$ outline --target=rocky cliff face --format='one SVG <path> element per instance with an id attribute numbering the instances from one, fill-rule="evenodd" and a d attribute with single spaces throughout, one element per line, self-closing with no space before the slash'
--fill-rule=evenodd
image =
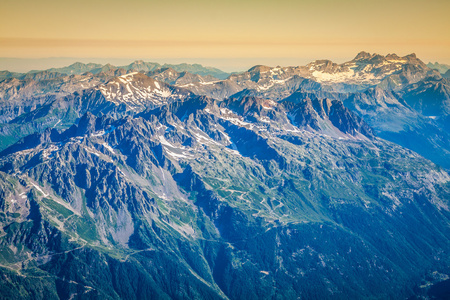
<path id="1" fill-rule="evenodd" d="M 450 81 L 446 79 L 435 80 L 434 78 L 428 78 L 409 86 L 401 92 L 402 96 L 409 105 L 424 115 L 430 117 L 436 117 L 445 116 L 450 114 Z"/>

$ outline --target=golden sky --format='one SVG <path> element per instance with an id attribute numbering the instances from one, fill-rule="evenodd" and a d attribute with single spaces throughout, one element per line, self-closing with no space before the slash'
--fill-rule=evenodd
<path id="1" fill-rule="evenodd" d="M 81 0 L 77 1 L 55 0 L 0 0 L 0 57 L 36 58 L 40 57 L 143 58 L 151 60 L 191 58 L 240 60 L 260 58 L 265 61 L 298 60 L 300 64 L 313 59 L 327 58 L 342 61 L 352 58 L 361 50 L 383 54 L 394 53 L 404 55 L 414 52 L 425 61 L 438 61 L 450 64 L 450 0 L 383 0 L 379 1 L 355 0 L 308 0 L 248 1 L 183 0 Z"/>

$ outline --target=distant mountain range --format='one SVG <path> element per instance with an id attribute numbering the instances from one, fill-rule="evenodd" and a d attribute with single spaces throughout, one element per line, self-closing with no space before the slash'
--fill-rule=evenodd
<path id="1" fill-rule="evenodd" d="M 450 263 L 450 82 L 440 72 L 429 67 L 413 54 L 402 57 L 395 54 L 381 55 L 362 52 L 350 61 L 340 64 L 320 59 L 304 66 L 288 67 L 255 66 L 242 73 L 230 74 L 197 65 L 162 65 L 140 61 L 122 67 L 77 63 L 67 67 L 25 73 L 0 72 L 0 296 L 9 299 L 204 299 L 361 299 L 365 298 L 444 299 L 449 290 Z"/>
<path id="2" fill-rule="evenodd" d="M 437 62 L 433 63 L 429 62 L 427 65 L 429 68 L 434 69 L 438 71 L 442 74 L 444 74 L 448 71 L 450 70 L 450 65 L 445 64 L 441 64 Z"/>
<path id="3" fill-rule="evenodd" d="M 148 72 L 164 68 L 171 68 L 179 72 L 188 72 L 204 76 L 210 75 L 222 79 L 227 78 L 230 74 L 213 67 L 205 67 L 199 64 L 188 64 L 184 63 L 180 64 L 165 64 L 161 65 L 157 63 L 145 62 L 141 60 L 138 60 L 128 65 L 115 67 L 115 66 L 108 64 L 105 65 L 89 63 L 91 64 L 75 63 L 67 67 L 59 68 L 54 68 L 47 70 L 50 72 L 55 72 L 70 75 L 75 74 L 80 75 L 87 72 L 95 74 L 116 69 L 124 69 L 128 71 L 135 71 Z M 40 71 L 32 71 L 28 73 L 35 73 Z"/>

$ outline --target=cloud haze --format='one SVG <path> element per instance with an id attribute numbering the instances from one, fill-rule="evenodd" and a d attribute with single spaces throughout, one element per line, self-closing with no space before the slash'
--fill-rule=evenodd
<path id="1" fill-rule="evenodd" d="M 143 1 L 139 0 L 123 1 L 53 1 L 5 0 L 0 3 L 0 57 L 36 58 L 41 57 L 75 57 L 171 59 L 190 58 L 225 59 L 236 62 L 241 58 L 274 58 L 273 63 L 295 57 L 300 62 L 311 59 L 328 58 L 338 60 L 349 59 L 362 50 L 384 54 L 394 52 L 403 55 L 414 52 L 424 60 L 437 60 L 450 63 L 450 34 L 449 1 L 355 1 L 351 0 L 339 1 L 201 1 Z"/>

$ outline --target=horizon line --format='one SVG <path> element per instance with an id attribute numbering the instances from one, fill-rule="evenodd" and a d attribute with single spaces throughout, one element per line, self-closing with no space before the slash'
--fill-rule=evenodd
<path id="1" fill-rule="evenodd" d="M 145 58 L 139 57 L 135 58 L 127 57 L 94 57 L 57 56 L 41 57 L 14 57 L 4 56 L 0 57 L 0 70 L 22 73 L 27 73 L 31 71 L 42 71 L 54 68 L 60 68 L 67 67 L 76 63 L 88 64 L 91 63 L 103 65 L 110 64 L 116 67 L 123 67 L 138 61 L 142 61 L 148 63 L 156 63 L 162 66 L 165 64 L 170 65 L 188 64 L 192 65 L 197 64 L 206 67 L 216 68 L 221 71 L 228 73 L 245 71 L 254 66 L 260 65 L 269 66 L 304 66 L 312 62 L 319 60 L 328 60 L 338 64 L 346 62 L 355 58 L 359 53 L 364 52 L 374 55 L 384 55 L 375 52 L 359 51 L 356 55 L 346 58 L 339 59 L 321 58 L 317 59 L 303 58 L 292 56 L 268 57 L 256 57 L 252 58 L 246 57 L 217 57 L 213 58 L 203 57 L 185 57 Z M 11 68 L 11 66 L 4 68 L 2 62 L 7 64 L 8 59 L 13 66 L 14 60 L 21 61 L 35 61 L 36 64 L 40 63 L 45 65 L 26 68 L 19 66 Z M 300 61 L 297 63 L 277 64 L 263 63 L 265 62 L 257 63 L 258 60 L 274 61 L 281 60 Z M 226 62 L 233 62 L 236 64 L 240 62 L 242 66 L 231 69 L 220 67 L 215 63 L 222 64 Z M 428 60 L 428 62 L 422 60 L 425 64 L 432 63 L 436 63 L 450 66 L 448 63 L 437 60 Z M 74 62 L 52 62 L 44 62 L 47 60 L 71 60 Z M 243 67 L 242 63 L 246 63 L 247 67 Z M 404 56 L 416 53 L 412 52 Z M 389 53 L 383 56 L 391 54 L 397 53 Z"/>

